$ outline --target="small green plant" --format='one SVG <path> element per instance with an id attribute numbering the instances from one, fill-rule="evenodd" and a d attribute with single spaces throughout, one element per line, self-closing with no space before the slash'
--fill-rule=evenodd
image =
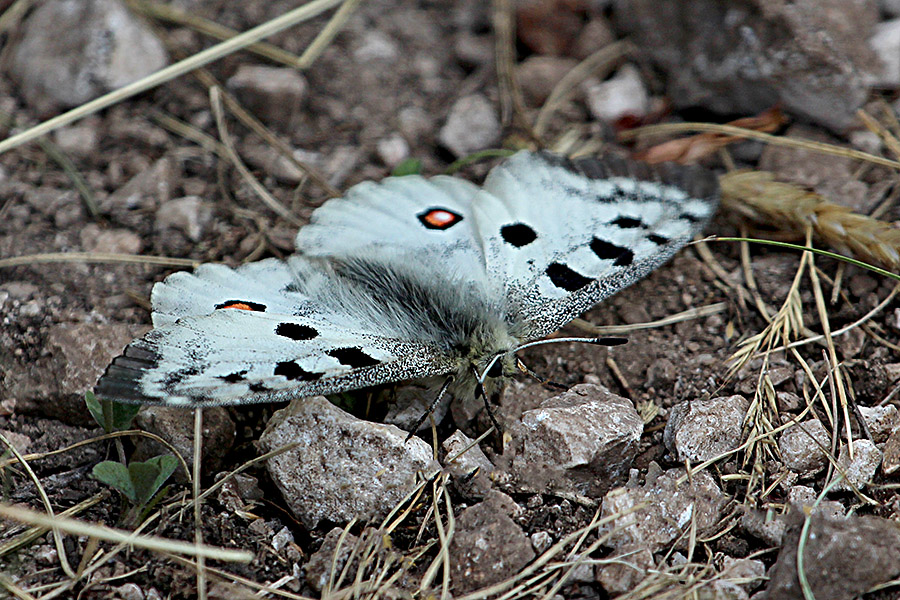
<path id="1" fill-rule="evenodd" d="M 392 171 L 392 176 L 403 176 L 420 174 L 422 169 L 422 161 L 415 158 L 407 158 L 396 165 Z"/>
<path id="2" fill-rule="evenodd" d="M 140 524 L 152 508 L 167 492 L 169 486 L 163 487 L 178 465 L 177 459 L 171 455 L 161 455 L 142 462 L 131 462 L 128 466 L 116 461 L 103 461 L 94 466 L 92 473 L 94 478 L 117 490 L 131 506 L 122 519 L 128 527 Z"/>
<path id="3" fill-rule="evenodd" d="M 135 526 L 142 522 L 151 509 L 165 494 L 169 487 L 162 487 L 177 467 L 178 461 L 173 455 L 161 455 L 142 462 L 126 462 L 124 447 L 120 438 L 115 438 L 115 443 L 120 461 L 104 461 L 95 465 L 92 474 L 95 479 L 117 490 L 130 505 L 121 521 L 128 526 Z M 88 409 L 95 420 L 108 433 L 128 429 L 140 409 L 140 405 L 125 404 L 97 398 L 92 392 L 86 392 L 85 401 Z"/>

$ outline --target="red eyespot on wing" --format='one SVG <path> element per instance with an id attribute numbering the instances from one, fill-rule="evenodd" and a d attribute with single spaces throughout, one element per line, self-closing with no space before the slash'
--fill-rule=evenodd
<path id="1" fill-rule="evenodd" d="M 230 300 L 214 306 L 217 309 L 235 309 L 261 312 L 265 312 L 266 306 L 262 304 L 250 301 L 238 300 Z"/>
<path id="2" fill-rule="evenodd" d="M 422 224 L 428 229 L 445 230 L 453 226 L 463 220 L 463 216 L 446 208 L 434 207 L 420 213 L 417 217 Z"/>

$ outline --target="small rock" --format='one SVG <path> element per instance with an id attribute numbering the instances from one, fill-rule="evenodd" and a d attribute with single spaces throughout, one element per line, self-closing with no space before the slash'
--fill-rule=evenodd
<path id="1" fill-rule="evenodd" d="M 797 509 L 804 511 L 808 514 L 815 512 L 821 512 L 833 517 L 839 517 L 843 515 L 844 511 L 843 505 L 838 502 L 824 500 L 816 504 L 817 498 L 817 494 L 814 489 L 807 486 L 799 485 L 793 485 L 788 494 L 788 502 Z"/>
<path id="2" fill-rule="evenodd" d="M 81 157 L 89 157 L 97 151 L 100 135 L 97 130 L 101 121 L 94 116 L 55 130 L 53 136 L 54 141 L 64 154 Z"/>
<path id="3" fill-rule="evenodd" d="M 813 474 L 824 468 L 827 463 L 827 452 L 831 442 L 829 433 L 818 419 L 811 419 L 790 427 L 783 432 L 778 441 L 778 445 L 783 462 L 788 469 L 804 476 Z"/>
<path id="4" fill-rule="evenodd" d="M 38 286 L 28 282 L 20 281 L 9 281 L 2 284 L 2 289 L 6 291 L 11 299 L 21 301 L 26 301 L 32 298 L 39 290 Z"/>
<path id="5" fill-rule="evenodd" d="M 289 544 L 294 542 L 294 537 L 290 530 L 286 527 L 283 527 L 279 532 L 274 535 L 271 541 L 272 546 L 275 551 L 279 552 Z"/>
<path id="6" fill-rule="evenodd" d="M 284 130 L 292 128 L 302 113 L 308 85 L 302 74 L 293 68 L 255 65 L 241 65 L 235 74 L 227 80 L 227 86 L 248 110 L 264 122 L 281 125 Z"/>
<path id="7" fill-rule="evenodd" d="M 848 287 L 852 295 L 858 298 L 862 298 L 878 289 L 879 282 L 873 277 L 863 274 L 855 274 L 849 278 Z"/>
<path id="8" fill-rule="evenodd" d="M 491 473 L 495 470 L 493 465 L 478 445 L 473 445 L 473 440 L 457 429 L 452 435 L 443 442 L 442 446 L 445 455 L 444 466 L 450 473 L 454 482 L 467 497 L 483 498 L 491 487 Z M 452 458 L 452 462 L 446 462 Z"/>
<path id="9" fill-rule="evenodd" d="M 127 583 L 125 584 L 114 588 L 117 600 L 145 600 L 145 595 L 142 589 L 136 583 Z"/>
<path id="10" fill-rule="evenodd" d="M 608 489 L 626 478 L 637 451 L 643 423 L 631 401 L 616 395 L 597 384 L 581 384 L 560 395 L 544 401 L 539 408 L 524 412 L 520 422 L 511 433 L 522 449 L 513 460 L 512 469 L 523 489 L 542 492 L 549 490 L 569 492 L 594 498 L 602 496 Z"/>
<path id="11" fill-rule="evenodd" d="M 536 554 L 540 555 L 551 547 L 553 542 L 552 538 L 549 532 L 545 531 L 540 531 L 531 535 L 530 539 L 534 550 Z"/>
<path id="12" fill-rule="evenodd" d="M 396 388 L 387 403 L 387 411 L 383 419 L 384 423 L 394 425 L 406 431 L 410 431 L 429 408 L 439 391 L 443 378 L 431 378 L 400 385 Z M 453 399 L 450 394 L 445 394 L 439 403 L 433 409 L 430 417 L 420 424 L 418 431 L 429 431 L 431 426 L 431 418 L 436 423 L 441 423 L 445 417 Z"/>
<path id="13" fill-rule="evenodd" d="M 449 544 L 449 551 L 453 589 L 456 594 L 464 594 L 503 581 L 532 561 L 535 555 L 531 542 L 519 526 L 510 518 L 509 513 L 515 510 L 515 505 L 506 495 L 492 491 L 484 501 L 466 509 L 457 517 L 455 533 Z"/>
<path id="14" fill-rule="evenodd" d="M 516 33 L 519 40 L 536 54 L 543 55 L 560 55 L 565 54 L 580 31 L 583 18 L 578 9 L 579 5 L 565 0 L 523 0 L 515 4 L 516 18 Z"/>
<path id="15" fill-rule="evenodd" d="M 354 61 L 358 63 L 382 62 L 389 63 L 399 59 L 401 50 L 397 42 L 380 30 L 375 28 L 365 28 L 355 46 L 353 52 Z"/>
<path id="16" fill-rule="evenodd" d="M 880 0 L 879 4 L 882 12 L 889 17 L 900 17 L 900 0 Z"/>
<path id="17" fill-rule="evenodd" d="M 483 35 L 478 35 L 465 31 L 461 31 L 455 36 L 454 45 L 454 55 L 458 63 L 464 68 L 468 70 L 472 70 L 478 67 L 490 64 L 493 59 L 493 43 L 491 36 Z"/>
<path id="18" fill-rule="evenodd" d="M 747 507 L 742 507 L 742 512 L 740 522 L 741 528 L 750 535 L 762 541 L 769 546 L 776 546 L 780 545 L 786 526 L 786 516 L 775 512 L 771 510 L 767 511 L 757 510 Z"/>
<path id="19" fill-rule="evenodd" d="M 802 406 L 803 400 L 799 395 L 786 391 L 776 391 L 776 401 L 780 412 L 795 412 Z"/>
<path id="20" fill-rule="evenodd" d="M 376 147 L 376 151 L 380 159 L 386 166 L 393 167 L 408 158 L 410 150 L 409 145 L 403 137 L 396 133 L 377 141 Z"/>
<path id="21" fill-rule="evenodd" d="M 804 570 L 810 590 L 816 598 L 827 598 L 831 600 L 853 600 L 880 583 L 887 582 L 900 576 L 900 554 L 896 551 L 900 546 L 900 528 L 894 521 L 874 516 L 856 516 L 847 518 L 833 519 L 821 514 L 810 515 L 804 553 Z M 793 512 L 776 562 L 769 572 L 768 598 L 782 600 L 803 600 L 805 597 L 798 578 L 797 554 L 804 523 L 804 513 Z"/>
<path id="22" fill-rule="evenodd" d="M 19 83 L 19 89 L 31 105 L 44 114 L 81 104 L 108 92 L 138 80 L 164 67 L 168 61 L 164 45 L 141 20 L 135 18 L 119 0 L 57 0 L 38 4 L 23 26 L 23 35 L 13 52 L 11 74 Z"/>
<path id="23" fill-rule="evenodd" d="M 169 228 L 178 230 L 185 234 L 191 241 L 196 242 L 200 240 L 212 219 L 214 205 L 196 196 L 188 196 L 171 200 L 163 204 L 156 212 L 156 230 L 161 231 Z"/>
<path id="24" fill-rule="evenodd" d="M 243 510 L 247 509 L 245 504 L 263 499 L 263 494 L 256 477 L 239 473 L 232 476 L 221 486 L 217 495 L 218 501 L 231 511 Z M 220 472 L 216 477 L 216 481 L 226 474 Z"/>
<path id="25" fill-rule="evenodd" d="M 649 472 L 647 481 L 642 488 L 618 488 L 609 492 L 603 499 L 601 517 L 606 518 L 621 512 L 626 512 L 643 503 L 649 504 L 616 519 L 605 528 L 610 535 L 606 544 L 616 549 L 638 546 L 657 552 L 681 536 L 685 528 L 696 523 L 698 536 L 703 531 L 710 531 L 716 526 L 728 500 L 707 471 L 695 472 L 688 478 L 684 468 L 674 468 L 654 476 Z"/>
<path id="26" fill-rule="evenodd" d="M 645 116 L 649 109 L 649 96 L 638 69 L 631 65 L 623 65 L 615 76 L 605 81 L 588 80 L 585 84 L 588 108 L 595 119 L 609 123 L 613 123 L 625 117 L 634 117 L 639 118 Z"/>
<path id="27" fill-rule="evenodd" d="M 266 143 L 259 143 L 245 142 L 241 147 L 241 155 L 249 165 L 259 169 L 280 182 L 295 185 L 300 183 L 307 178 L 306 172 L 280 153 L 277 149 Z M 292 152 L 293 157 L 298 161 L 314 168 L 320 168 L 323 160 L 321 154 L 298 149 Z"/>
<path id="28" fill-rule="evenodd" d="M 594 16 L 590 21 L 583 26 L 575 41 L 570 54 L 577 59 L 582 60 L 615 41 L 615 34 L 609 22 L 604 18 L 600 16 Z"/>
<path id="29" fill-rule="evenodd" d="M 294 443 L 300 443 L 299 447 L 271 458 L 267 461 L 267 469 L 292 511 L 307 528 L 315 528 L 323 518 L 335 523 L 347 522 L 354 518 L 374 520 L 384 517 L 416 484 L 418 473 L 432 467 L 431 449 L 427 443 L 415 437 L 406 442 L 407 433 L 394 426 L 377 424 L 358 419 L 340 410 L 322 397 L 313 397 L 293 402 L 273 416 L 259 441 L 260 448 L 266 452 Z"/>
<path id="30" fill-rule="evenodd" d="M 734 558 L 726 555 L 722 560 L 722 565 L 720 571 L 722 579 L 731 583 L 739 586 L 748 592 L 753 590 L 756 587 L 765 579 L 766 571 L 766 567 L 764 563 L 759 560 L 743 558 Z"/>
<path id="31" fill-rule="evenodd" d="M 194 412 L 183 408 L 152 405 L 143 406 L 135 419 L 135 425 L 142 430 L 155 434 L 164 439 L 177 449 L 190 467 L 193 460 L 193 448 Z M 202 453 L 203 467 L 209 471 L 216 471 L 235 440 L 235 425 L 224 406 L 204 407 L 202 417 L 203 433 Z M 157 442 L 142 437 L 138 440 L 132 459 L 137 460 L 144 460 L 170 451 Z M 175 476 L 183 482 L 186 475 L 180 467 L 175 472 Z"/>
<path id="32" fill-rule="evenodd" d="M 900 425 L 893 430 L 893 431 L 885 443 L 883 451 L 882 469 L 885 475 L 891 475 L 900 468 Z"/>
<path id="33" fill-rule="evenodd" d="M 888 404 L 883 406 L 871 406 L 873 407 L 860 406 L 859 409 L 875 443 L 881 443 L 886 441 L 896 426 L 900 425 L 900 413 L 896 406 Z"/>
<path id="34" fill-rule="evenodd" d="M 882 459 L 882 453 L 869 439 L 857 439 L 852 441 L 853 447 L 853 456 L 851 460 L 846 444 L 842 446 L 838 458 L 838 467 L 845 472 L 846 478 L 836 469 L 832 480 L 842 479 L 830 489 L 834 492 L 843 491 L 850 491 L 854 488 L 863 489 L 871 483 Z"/>
<path id="35" fill-rule="evenodd" d="M 634 545 L 622 545 L 609 559 L 608 564 L 598 564 L 595 571 L 596 579 L 608 594 L 619 594 L 632 591 L 647 576 L 648 572 L 656 566 L 650 550 L 639 544 Z"/>
<path id="36" fill-rule="evenodd" d="M 875 85 L 887 88 L 895 88 L 900 87 L 900 19 L 894 19 L 876 24 L 874 31 L 869 40 L 869 45 L 877 56 L 882 66 L 881 70 L 875 69 Z"/>
<path id="37" fill-rule="evenodd" d="M 518 80 L 526 100 L 533 106 L 541 106 L 546 100 L 554 88 L 567 73 L 578 64 L 576 60 L 570 58 L 549 56 L 533 55 L 517 65 Z"/>
<path id="38" fill-rule="evenodd" d="M 707 400 L 683 402 L 671 409 L 664 434 L 665 447 L 675 454 L 678 461 L 702 462 L 719 456 L 740 446 L 742 438 L 743 422 L 749 407 L 749 402 L 739 394 L 728 397 L 720 397 Z"/>
<path id="39" fill-rule="evenodd" d="M 360 538 L 350 533 L 344 535 L 344 530 L 338 526 L 328 532 L 319 549 L 310 556 L 306 566 L 306 581 L 316 592 L 320 592 L 327 586 L 332 574 L 332 567 L 334 567 L 335 577 L 344 570 L 346 562 L 359 542 Z"/>
<path id="40" fill-rule="evenodd" d="M 487 148 L 499 140 L 501 131 L 500 124 L 493 106 L 487 98 L 479 93 L 459 98 L 450 109 L 446 122 L 439 132 L 439 142 L 458 157 L 463 157 L 475 151 Z"/>
<path id="41" fill-rule="evenodd" d="M 79 235 L 83 249 L 88 252 L 135 254 L 139 253 L 142 245 L 141 238 L 131 230 L 125 229 L 101 229 L 96 223 L 89 223 L 80 230 Z"/>
<path id="42" fill-rule="evenodd" d="M 32 441 L 28 436 L 14 431 L 6 430 L 0 430 L 0 434 L 21 454 L 25 454 Z M 5 444 L 3 446 L 5 453 L 7 450 Z"/>
<path id="43" fill-rule="evenodd" d="M 138 208 L 149 208 L 158 206 L 169 201 L 177 177 L 175 161 L 169 157 L 163 157 L 158 160 L 149 168 L 136 175 L 123 186 L 111 194 L 99 204 L 104 211 L 123 210 L 132 210 Z"/>

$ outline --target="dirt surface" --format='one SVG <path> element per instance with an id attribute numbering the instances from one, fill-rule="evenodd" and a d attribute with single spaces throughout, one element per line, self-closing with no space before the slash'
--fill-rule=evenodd
<path id="1" fill-rule="evenodd" d="M 601 543 L 583 555 L 588 562 L 555 592 L 564 598 L 676 597 L 702 587 L 713 598 L 764 598 L 765 573 L 736 575 L 728 569 L 744 558 L 768 571 L 780 558 L 781 532 L 769 535 L 768 522 L 783 522 L 800 483 L 818 496 L 830 481 L 833 466 L 802 472 L 784 466 L 774 430 L 800 415 L 815 392 L 807 373 L 814 374 L 836 415 L 841 413 L 827 374 L 832 363 L 820 344 L 808 344 L 798 349 L 809 370 L 788 352 L 754 359 L 732 376 L 729 359 L 740 343 L 766 328 L 753 296 L 775 312 L 785 302 L 800 260 L 798 253 L 752 246 L 750 260 L 756 288 L 747 281 L 736 244 L 711 244 L 714 265 L 692 248 L 583 317 L 598 326 L 643 323 L 722 302 L 714 314 L 628 334 L 628 344 L 610 349 L 562 344 L 527 350 L 522 357 L 532 370 L 567 387 L 592 382 L 632 401 L 645 421 L 626 488 L 666 491 L 669 470 L 704 461 L 665 447 L 664 433 L 670 409 L 679 403 L 740 395 L 751 405 L 742 440 L 765 433 L 761 447 L 734 452 L 705 468 L 721 496 L 708 500 L 718 511 L 710 528 L 627 556 L 650 563 L 639 578 L 602 562 L 629 549 Z M 218 139 L 206 86 L 190 74 L 93 115 L 48 138 L 64 154 L 95 197 L 94 215 L 48 147 L 30 143 L 0 156 L 0 259 L 45 253 L 100 252 L 176 257 L 233 264 L 291 253 L 296 225 L 266 209 L 231 162 L 162 125 L 173 117 Z M 384 178 L 405 158 L 419 159 L 423 174 L 438 174 L 457 158 L 443 130 L 456 100 L 477 94 L 499 114 L 500 96 L 487 3 L 430 1 L 411 6 L 377 1 L 364 3 L 309 70 L 280 115 L 266 89 L 232 87 L 239 98 L 338 191 L 363 180 Z M 75 515 L 79 520 L 121 527 L 127 507 L 118 494 L 89 476 L 96 462 L 117 457 L 109 441 L 72 445 L 102 434 L 84 407 L 84 395 L 125 343 L 147 330 L 149 289 L 175 267 L 90 261 L 35 262 L 0 270 L 0 432 L 24 454 L 64 451 L 28 461 L 56 512 L 92 500 Z M 307 529 L 291 514 L 265 467 L 256 463 L 244 472 L 246 489 L 229 483 L 202 506 L 203 543 L 250 551 L 255 558 L 247 564 L 210 561 L 211 566 L 244 579 L 209 574 L 210 598 L 236 598 L 270 584 L 287 594 L 321 597 L 316 577 L 330 568 L 336 542 L 328 521 Z M 515 575 L 561 539 L 590 525 L 604 498 L 527 491 L 498 475 L 486 496 L 460 484 L 448 486 L 448 495 L 465 531 L 452 546 L 456 592 L 473 591 Z M 96 548 L 87 536 L 63 536 L 71 568 L 97 563 L 97 569 L 59 593 L 62 598 L 192 598 L 199 593 L 193 566 L 143 549 L 123 550 L 94 563 Z M 603 30 L 618 38 L 614 10 L 576 2 L 532 2 L 521 9 L 516 63 L 544 55 L 570 67 L 604 41 Z M 834 340 L 854 406 L 898 405 L 900 398 L 889 395 L 900 377 L 900 309 L 894 300 L 862 327 Z M 242 125 L 228 119 L 236 149 L 267 190 L 303 222 L 328 196 L 326 189 L 275 164 L 276 151 Z M 819 258 L 825 301 L 832 332 L 855 322 L 887 298 L 895 282 L 862 269 Z M 417 506 L 378 553 L 424 554 L 392 582 L 369 596 L 414 596 L 437 550 L 425 542 L 439 538 L 427 501 Z M 67 579 L 50 533 L 0 557 L 0 572 L 37 598 Z M 214 448 L 202 482 L 203 489 L 260 453 L 254 445 L 278 405 L 227 408 L 234 432 L 231 448 Z M 565 131 L 594 148 L 622 148 L 614 136 L 635 121 L 602 122 L 592 115 L 583 86 L 553 114 L 544 138 L 555 141 Z M 896 473 L 878 469 L 857 488 L 826 495 L 833 514 L 843 518 L 850 512 L 900 522 Z M 242 31 L 288 11 L 292 2 L 184 2 L 194 14 Z M 190 487 L 177 476 L 144 533 L 193 542 Z M 722 122 L 732 116 L 699 109 L 671 112 L 660 73 L 636 60 L 653 108 L 636 121 L 697 119 Z M 826 160 L 782 151 L 764 155 L 769 170 L 807 174 L 803 186 L 825 186 L 846 173 Z M 1 70 L 0 107 L 7 116 L 2 138 L 43 119 L 21 95 L 16 80 Z M 508 389 L 497 411 L 506 424 L 556 393 L 525 379 Z M 20 466 L 3 463 L 3 502 L 43 510 L 37 488 Z M 485 576 L 463 543 L 483 535 L 511 557 L 499 578 Z M 154 22 L 173 56 L 193 54 L 214 43 L 188 27 Z M 895 171 L 854 167 L 845 174 L 861 184 L 857 197 L 886 197 Z M 327 22 L 328 14 L 270 38 L 270 42 L 299 55 Z M 823 332 L 809 276 L 802 277 L 798 303 L 809 335 Z M 244 51 L 216 62 L 208 70 L 220 82 L 228 81 L 243 65 L 272 63 Z M 475 438 L 490 425 L 484 417 L 453 423 L 454 411 L 436 429 L 439 442 L 459 428 Z M 849 435 L 815 398 L 811 414 L 821 419 L 835 444 Z M 470 143 L 493 147 L 524 142 L 523 130 L 505 122 L 496 139 Z M 739 167 L 754 168 L 766 149 L 746 142 L 732 152 Z M 851 597 L 900 574 L 886 571 L 850 590 L 816 597 Z M 721 213 L 708 229 L 715 234 L 737 234 L 738 215 Z M 527 74 L 526 119 L 538 110 L 541 84 Z M 494 162 L 482 161 L 462 168 L 461 176 L 478 182 Z M 887 451 L 900 419 L 873 436 L 880 453 Z M 26 528 L 0 520 L 0 544 L 17 538 Z M 813 123 L 804 130 L 836 144 L 849 143 Z M 507 464 L 491 438 L 481 445 L 494 465 Z M 357 522 L 347 537 L 366 542 L 372 531 Z M 862 556 L 891 554 L 891 549 L 858 544 Z M 900 219 L 895 202 L 878 217 L 887 223 Z M 761 373 L 771 382 L 772 396 L 757 395 Z M 799 597 L 789 582 L 778 582 L 779 597 Z M 865 437 L 850 407 L 848 413 L 854 439 Z M 555 20 L 543 27 L 539 8 L 549 6 Z M 604 533 L 590 529 L 581 552 Z M 894 587 L 866 597 L 894 598 Z M 841 280 L 840 294 L 831 300 L 834 279 Z M 378 570 L 370 564 L 359 571 L 369 577 Z M 135 452 L 135 441 L 127 438 L 124 452 Z M 440 593 L 440 575 L 427 589 Z M 715 156 L 707 166 L 725 171 Z M 879 528 L 868 520 L 863 533 Z"/>

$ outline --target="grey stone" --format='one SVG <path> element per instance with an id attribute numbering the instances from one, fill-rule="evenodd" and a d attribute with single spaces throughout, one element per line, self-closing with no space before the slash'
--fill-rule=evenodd
<path id="1" fill-rule="evenodd" d="M 838 517 L 842 516 L 844 512 L 844 507 L 840 502 L 823 500 L 816 504 L 818 495 L 814 489 L 807 486 L 799 485 L 793 485 L 788 493 L 788 501 L 795 509 L 805 511 L 810 514 L 814 512 L 821 512 L 833 517 Z"/>
<path id="2" fill-rule="evenodd" d="M 428 444 L 416 437 L 406 441 L 407 433 L 394 426 L 377 424 L 355 418 L 336 407 L 320 396 L 295 401 L 274 415 L 259 441 L 260 448 L 266 452 L 297 442 L 298 447 L 267 460 L 267 469 L 291 510 L 307 528 L 314 528 L 323 518 L 335 523 L 345 523 L 354 518 L 376 520 L 387 515 L 416 484 L 417 474 L 433 467 L 431 450 Z"/>
<path id="3" fill-rule="evenodd" d="M 885 475 L 891 475 L 900 468 L 900 426 L 897 426 L 892 432 L 885 443 L 883 449 L 882 469 Z"/>
<path id="4" fill-rule="evenodd" d="M 846 473 L 846 480 L 836 468 L 832 481 L 841 478 L 839 482 L 831 488 L 831 492 L 850 491 L 854 488 L 863 489 L 872 483 L 875 474 L 882 461 L 882 453 L 869 439 L 857 439 L 852 441 L 853 453 L 852 459 L 846 445 L 842 445 L 838 459 L 838 466 Z"/>
<path id="5" fill-rule="evenodd" d="M 11 74 L 19 82 L 20 90 L 30 104 L 42 113 L 79 105 L 112 90 L 122 87 L 158 70 L 167 65 L 168 59 L 162 42 L 118 0 L 57 0 L 39 4 L 24 24 L 24 32 L 20 43 L 15 47 L 12 59 Z"/>
<path id="6" fill-rule="evenodd" d="M 876 58 L 866 42 L 877 19 L 877 6 L 874 0 L 850 2 L 843 0 L 740 0 L 724 3 L 714 0 L 679 1 L 675 0 L 618 0 L 615 13 L 625 31 L 633 34 L 635 42 L 665 74 L 668 98 L 678 107 L 700 106 L 725 114 L 753 114 L 778 104 L 800 117 L 839 131 L 851 125 L 856 111 L 866 100 Z"/>
<path id="7" fill-rule="evenodd" d="M 284 527 L 276 533 L 271 540 L 272 548 L 277 552 L 279 552 L 290 544 L 294 542 L 294 538 L 293 535 L 287 527 Z"/>
<path id="8" fill-rule="evenodd" d="M 766 571 L 766 566 L 762 561 L 754 559 L 742 558 L 734 558 L 730 556 L 723 556 L 722 563 L 720 571 L 722 579 L 732 584 L 740 586 L 747 592 L 751 591 L 756 587 L 765 579 Z"/>
<path id="9" fill-rule="evenodd" d="M 742 440 L 743 422 L 749 407 L 749 402 L 739 394 L 728 397 L 721 397 L 704 400 L 683 402 L 671 409 L 664 433 L 664 442 L 667 449 L 675 454 L 678 461 L 702 462 L 719 456 L 740 446 Z"/>
<path id="10" fill-rule="evenodd" d="M 384 164 L 390 167 L 394 167 L 409 156 L 410 150 L 408 142 L 403 137 L 398 134 L 393 134 L 385 138 L 379 139 L 376 145 L 376 151 L 379 157 Z"/>
<path id="11" fill-rule="evenodd" d="M 742 512 L 740 520 L 740 524 L 743 531 L 771 546 L 780 546 L 786 526 L 786 516 L 769 511 L 755 510 L 749 507 L 742 507 Z"/>
<path id="12" fill-rule="evenodd" d="M 512 464 L 513 473 L 522 489 L 543 492 L 547 490 L 572 493 L 594 498 L 602 496 L 608 489 L 626 478 L 638 448 L 638 442 L 643 429 L 643 422 L 630 401 L 614 394 L 599 385 L 581 384 L 558 396 L 543 401 L 540 407 L 523 413 L 521 422 L 510 430 L 518 449 Z"/>
<path id="13" fill-rule="evenodd" d="M 89 223 L 80 230 L 79 235 L 83 249 L 88 252 L 136 254 L 140 252 L 142 244 L 141 238 L 130 229 L 101 229 L 96 223 Z"/>
<path id="14" fill-rule="evenodd" d="M 282 129 L 288 130 L 296 124 L 302 112 L 308 84 L 302 74 L 295 69 L 284 67 L 274 67 L 258 65 L 241 65 L 233 76 L 228 79 L 226 85 L 247 109 L 263 121 L 273 124 L 280 124 Z"/>
<path id="15" fill-rule="evenodd" d="M 869 40 L 869 44 L 881 63 L 881 69 L 876 69 L 876 77 L 875 84 L 882 87 L 891 88 L 900 87 L 900 18 L 876 24 L 873 34 Z"/>
<path id="16" fill-rule="evenodd" d="M 174 229 L 179 230 L 194 242 L 199 241 L 212 220 L 213 210 L 213 204 L 196 196 L 187 196 L 165 202 L 157 211 L 155 225 L 157 230 Z"/>
<path id="17" fill-rule="evenodd" d="M 778 446 L 783 462 L 788 469 L 804 476 L 813 474 L 824 468 L 827 463 L 827 451 L 830 446 L 830 434 L 818 419 L 810 419 L 786 429 L 781 435 L 778 441 Z"/>
<path id="18" fill-rule="evenodd" d="M 508 496 L 492 491 L 484 501 L 466 509 L 457 517 L 455 534 L 449 544 L 452 586 L 455 594 L 464 594 L 503 581 L 520 570 L 535 558 L 531 542 L 522 530 L 509 515 L 518 509 Z"/>
<path id="19" fill-rule="evenodd" d="M 649 95 L 644 84 L 639 71 L 632 65 L 623 65 L 614 77 L 602 82 L 595 80 L 588 80 L 584 86 L 587 99 L 587 105 L 591 114 L 595 119 L 609 123 L 613 123 L 624 117 L 634 117 L 639 118 L 645 116 L 649 109 Z"/>
<path id="20" fill-rule="evenodd" d="M 900 425 L 900 411 L 895 405 L 890 404 L 882 406 L 871 406 L 873 407 L 860 406 L 859 409 L 875 443 L 881 443 L 886 441 L 896 426 Z"/>
<path id="21" fill-rule="evenodd" d="M 494 107 L 486 97 L 480 94 L 472 94 L 458 99 L 450 109 L 447 119 L 438 136 L 440 143 L 458 157 L 465 156 L 473 152 L 489 147 L 498 141 L 501 133 L 500 124 Z"/>
<path id="22" fill-rule="evenodd" d="M 630 511 L 611 522 L 604 531 L 610 534 L 606 545 L 619 549 L 638 546 L 657 552 L 678 538 L 692 522 L 696 524 L 698 535 L 712 530 L 718 522 L 728 502 L 728 498 L 719 488 L 711 475 L 705 471 L 696 472 L 688 477 L 684 468 L 674 468 L 660 474 L 648 472 L 648 479 L 642 488 L 617 488 L 607 493 L 603 500 L 601 514 L 603 518 Z"/>
<path id="23" fill-rule="evenodd" d="M 171 407 L 152 405 L 143 406 L 135 419 L 135 425 L 141 429 L 157 435 L 167 441 L 179 451 L 190 469 L 193 461 L 193 452 L 194 412 L 181 407 Z M 216 471 L 234 443 L 235 433 L 235 425 L 224 406 L 204 407 L 202 416 L 203 434 L 202 449 L 202 460 L 205 471 Z M 145 438 L 139 438 L 132 459 L 137 460 L 144 460 L 170 451 L 159 443 Z M 174 472 L 179 481 L 186 481 L 186 475 L 180 467 Z"/>
<path id="24" fill-rule="evenodd" d="M 805 541 L 804 570 L 809 587 L 815 597 L 833 600 L 853 600 L 876 585 L 897 578 L 900 574 L 900 528 L 894 521 L 874 516 L 858 516 L 836 519 L 819 514 L 808 517 L 810 521 Z M 804 600 L 804 594 L 798 578 L 797 554 L 804 523 L 803 513 L 794 511 L 790 515 L 790 521 L 776 562 L 769 572 L 768 598 L 781 600 Z"/>
<path id="25" fill-rule="evenodd" d="M 651 550 L 639 544 L 630 545 L 626 544 L 618 548 L 609 558 L 608 564 L 598 564 L 595 570 L 595 576 L 598 583 L 610 594 L 619 594 L 631 591 L 646 577 L 649 570 L 655 568 L 655 563 Z"/>
<path id="26" fill-rule="evenodd" d="M 410 431 L 429 408 L 437 395 L 444 378 L 427 378 L 398 386 L 388 393 L 387 408 L 383 421 L 388 424 L 394 425 L 406 431 Z M 451 395 L 445 394 L 441 401 L 437 404 L 429 417 L 419 425 L 418 431 L 429 431 L 431 427 L 431 420 L 438 424 L 442 422 L 446 415 L 453 399 Z"/>
<path id="27" fill-rule="evenodd" d="M 165 156 L 156 161 L 151 167 L 136 175 L 124 185 L 100 202 L 100 208 L 105 211 L 125 210 L 129 211 L 138 208 L 147 208 L 159 206 L 169 200 L 178 175 L 175 162 L 171 157 Z"/>
<path id="28" fill-rule="evenodd" d="M 538 555 L 543 553 L 551 547 L 553 543 L 553 539 L 549 532 L 545 531 L 540 531 L 531 535 L 530 539 L 534 550 Z"/>
<path id="29" fill-rule="evenodd" d="M 335 527 L 329 531 L 319 549 L 310 556 L 306 565 L 306 581 L 315 591 L 320 592 L 327 586 L 332 574 L 332 567 L 334 567 L 335 579 L 344 569 L 348 560 L 359 542 L 360 538 L 348 532 L 345 536 L 343 528 Z"/>
<path id="30" fill-rule="evenodd" d="M 492 475 L 494 471 L 494 466 L 478 445 L 472 445 L 473 440 L 458 430 L 443 442 L 442 447 L 444 451 L 444 466 L 451 475 L 456 486 L 463 495 L 480 499 L 484 497 L 492 486 Z"/>
<path id="31" fill-rule="evenodd" d="M 519 63 L 516 68 L 519 83 L 526 100 L 533 106 L 541 106 L 549 96 L 553 89 L 568 72 L 578 64 L 575 59 L 564 57 L 534 55 Z"/>

